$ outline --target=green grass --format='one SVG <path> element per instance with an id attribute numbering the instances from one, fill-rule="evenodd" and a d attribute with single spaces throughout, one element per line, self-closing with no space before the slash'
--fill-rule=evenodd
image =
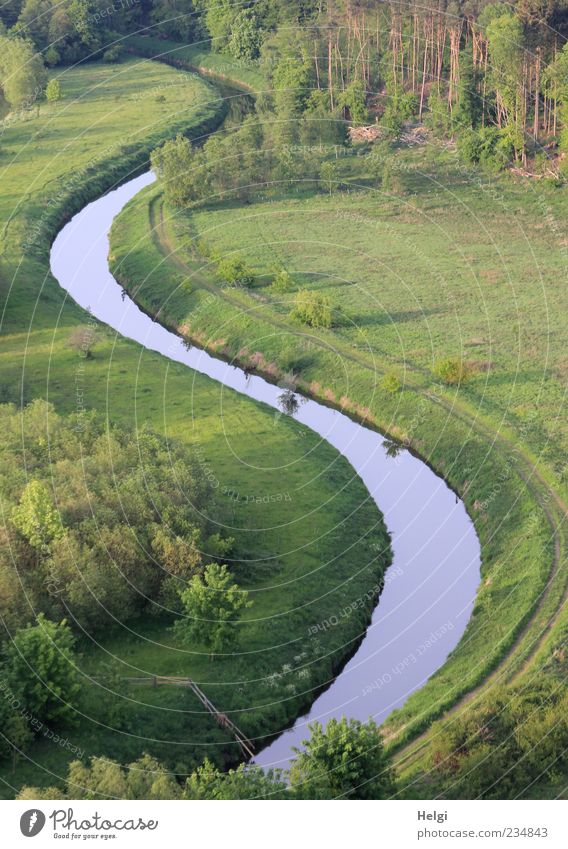
<path id="1" fill-rule="evenodd" d="M 562 523 L 566 491 L 565 456 L 568 434 L 563 409 L 566 368 L 563 327 L 567 294 L 563 283 L 566 191 L 465 174 L 449 151 L 399 148 L 396 155 L 406 192 L 401 198 L 376 191 L 365 172 L 364 158 L 352 155 L 338 161 L 349 190 L 328 195 L 304 185 L 286 192 L 264 190 L 254 203 L 241 206 L 230 199 L 181 212 L 164 207 L 165 227 L 159 228 L 162 200 L 157 187 L 148 188 L 123 211 L 112 231 L 113 270 L 149 311 L 161 306 L 160 318 L 210 349 L 274 376 L 295 371 L 303 391 L 344 409 L 408 443 L 461 494 L 476 525 L 482 546 L 482 581 L 470 623 L 461 642 L 442 669 L 387 722 L 387 732 L 396 745 L 409 739 L 499 667 L 505 680 L 548 656 L 558 624 L 564 620 L 559 608 L 566 592 L 566 543 Z M 294 295 L 276 295 L 269 286 L 272 267 L 284 266 L 300 286 L 322 291 L 345 315 L 331 331 L 307 331 L 289 318 Z M 238 251 L 255 270 L 258 283 L 250 290 L 223 288 L 200 248 L 202 243 L 226 256 Z M 461 389 L 441 386 L 431 374 L 434 362 L 448 355 L 464 356 L 475 374 Z M 390 371 L 399 375 L 404 389 L 395 395 L 381 389 L 380 379 Z"/>
<path id="2" fill-rule="evenodd" d="M 148 421 L 157 431 L 199 450 L 219 484 L 215 518 L 236 538 L 235 573 L 255 602 L 243 623 L 239 656 L 211 663 L 203 647 L 183 650 L 173 638 L 167 621 L 152 619 L 130 623 L 130 630 L 110 627 L 97 642 L 86 639 L 80 644 L 82 672 L 105 678 L 113 697 L 85 679 L 81 716 L 75 729 L 64 729 L 72 745 L 85 754 L 105 754 L 127 762 L 147 750 L 182 770 L 193 767 L 207 754 L 222 764 L 239 757 L 234 742 L 200 707 L 191 693 L 168 687 L 130 689 L 122 677 L 143 674 L 191 675 L 223 710 L 233 711 L 238 724 L 251 736 L 270 735 L 291 722 L 354 649 L 370 615 L 370 602 L 316 640 L 308 640 L 309 627 L 339 612 L 375 586 L 389 558 L 388 542 L 380 514 L 348 463 L 309 430 L 188 370 L 106 331 L 85 369 L 82 385 L 84 404 L 133 429 Z M 10 126 L 3 135 L 0 163 L 2 171 L 1 219 L 4 223 L 0 269 L 4 314 L 0 342 L 1 402 L 26 403 L 37 397 L 49 398 L 59 412 L 73 414 L 77 408 L 76 379 L 80 356 L 67 345 L 71 330 L 85 321 L 85 314 L 70 302 L 49 274 L 48 248 L 59 227 L 85 203 L 147 166 L 148 152 L 163 139 L 186 127 L 194 137 L 215 128 L 222 116 L 222 102 L 209 84 L 156 63 L 132 60 L 118 66 L 90 65 L 62 73 L 63 100 L 52 106 L 42 105 L 40 115 Z M 5 796 L 23 783 L 52 784 L 76 753 L 41 739 L 13 775 L 7 766 L 2 773 Z M 249 496 L 283 495 L 282 502 L 229 500 L 223 489 Z"/>
<path id="3" fill-rule="evenodd" d="M 255 92 L 267 90 L 267 83 L 257 64 L 211 51 L 206 43 L 199 45 L 186 45 L 166 39 L 149 36 L 129 36 L 125 41 L 125 46 L 139 55 L 149 58 L 156 58 L 165 63 L 198 71 L 205 74 Z"/>

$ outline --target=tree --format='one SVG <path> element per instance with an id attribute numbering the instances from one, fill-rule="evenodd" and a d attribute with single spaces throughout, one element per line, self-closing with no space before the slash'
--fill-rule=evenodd
<path id="1" fill-rule="evenodd" d="M 195 150 L 188 139 L 179 134 L 175 139 L 169 140 L 151 153 L 151 164 L 152 168 L 163 182 L 165 194 L 167 201 L 174 206 L 179 207 L 187 206 L 192 202 L 203 197 L 207 193 L 208 177 L 205 155 L 202 150 Z"/>
<path id="2" fill-rule="evenodd" d="M 442 380 L 448 385 L 464 383 L 470 377 L 471 371 L 466 362 L 459 358 L 449 357 L 437 361 L 434 366 L 434 373 L 438 378 Z"/>
<path id="3" fill-rule="evenodd" d="M 152 4 L 151 20 L 159 25 L 158 32 L 164 37 L 189 43 L 198 40 L 201 33 L 199 16 L 197 16 L 193 0 L 151 0 Z"/>
<path id="4" fill-rule="evenodd" d="M 23 715 L 22 709 L 10 700 L 10 693 L 3 688 L 0 694 L 0 759 L 3 760 L 9 757 L 12 759 L 12 768 L 15 770 L 18 754 L 26 749 L 32 741 L 33 736 Z"/>
<path id="5" fill-rule="evenodd" d="M 45 92 L 46 98 L 48 102 L 55 102 L 61 99 L 61 85 L 59 80 L 54 78 L 49 81 L 46 88 Z"/>
<path id="6" fill-rule="evenodd" d="M 475 69 L 471 49 L 461 51 L 460 57 L 460 75 L 457 96 L 457 102 L 453 116 L 453 122 L 460 127 L 476 128 L 483 117 L 484 105 L 479 93 L 479 72 Z"/>
<path id="7" fill-rule="evenodd" d="M 22 494 L 19 505 L 12 512 L 12 522 L 16 528 L 29 543 L 33 547 L 44 553 L 48 552 L 52 542 L 62 537 L 65 532 L 59 514 L 54 506 L 49 492 L 42 482 L 34 480 L 27 485 Z"/>
<path id="8" fill-rule="evenodd" d="M 560 134 L 559 145 L 560 150 L 564 157 L 562 168 L 568 172 L 568 44 L 565 44 L 553 60 L 545 69 L 543 76 L 543 88 L 546 94 L 559 104 L 559 115 L 562 127 Z"/>
<path id="9" fill-rule="evenodd" d="M 525 147 L 523 138 L 526 115 L 526 106 L 524 90 L 523 73 L 524 38 L 522 26 L 519 20 L 513 13 L 503 12 L 501 7 L 488 6 L 484 11 L 483 22 L 488 21 L 485 25 L 491 64 L 491 77 L 496 94 L 497 116 L 498 127 L 502 127 L 506 124 L 515 128 L 515 156 L 524 155 Z"/>
<path id="10" fill-rule="evenodd" d="M 375 722 L 371 720 L 364 724 L 357 720 L 343 717 L 339 720 L 332 718 L 325 729 L 318 721 L 309 725 L 311 737 L 303 741 L 304 751 L 295 749 L 296 755 L 290 770 L 291 785 L 297 796 L 304 798 L 386 799 L 394 793 L 394 779 L 391 765 L 383 746 L 381 734 Z"/>
<path id="11" fill-rule="evenodd" d="M 339 174 L 337 166 L 335 162 L 330 160 L 326 160 L 321 164 L 320 171 L 320 183 L 327 186 L 329 194 L 331 195 L 338 182 Z"/>
<path id="12" fill-rule="evenodd" d="M 124 767 L 112 760 L 104 757 L 93 757 L 87 765 L 78 760 L 70 762 L 65 782 L 65 791 L 58 790 L 56 795 L 47 795 L 43 789 L 31 787 L 23 787 L 18 796 L 19 799 L 65 798 L 73 800 L 118 798 L 123 799 L 141 800 L 178 799 L 181 795 L 181 790 L 177 781 L 162 764 L 148 754 L 144 754 L 137 760 Z"/>
<path id="13" fill-rule="evenodd" d="M 317 292 L 306 290 L 302 290 L 297 293 L 295 300 L 295 305 L 293 310 L 291 316 L 314 328 L 330 328 L 332 325 L 332 313 L 330 301 L 327 297 Z"/>
<path id="14" fill-rule="evenodd" d="M 366 92 L 362 81 L 357 79 L 350 83 L 340 97 L 340 105 L 348 111 L 350 119 L 353 124 L 364 124 L 368 122 L 369 118 L 369 113 L 366 104 Z"/>
<path id="15" fill-rule="evenodd" d="M 187 587 L 180 595 L 185 611 L 185 618 L 175 624 L 174 629 L 185 642 L 200 642 L 207 646 L 214 654 L 231 647 L 236 641 L 236 631 L 235 624 L 243 610 L 248 608 L 253 604 L 248 599 L 248 592 L 239 588 L 237 584 L 232 582 L 232 576 L 226 566 L 214 563 L 205 566 L 203 577 L 197 575 L 192 578 Z"/>
<path id="16" fill-rule="evenodd" d="M 274 271 L 272 282 L 272 287 L 276 293 L 283 294 L 289 292 L 294 288 L 294 282 L 290 274 L 283 268 Z"/>
<path id="17" fill-rule="evenodd" d="M 5 651 L 6 667 L 6 676 L 10 687 L 36 721 L 43 722 L 61 723 L 73 720 L 75 716 L 75 707 L 80 690 L 73 654 L 74 638 L 65 620 L 59 623 L 48 620 L 43 614 L 39 614 L 36 625 L 29 625 L 17 633 Z"/>
<path id="18" fill-rule="evenodd" d="M 255 13 L 252 9 L 244 9 L 238 13 L 231 26 L 231 32 L 228 47 L 229 52 L 237 59 L 256 60 L 259 56 L 263 38 L 263 31 L 259 24 L 259 21 Z"/>
<path id="19" fill-rule="evenodd" d="M 39 100 L 44 90 L 46 81 L 46 72 L 41 56 L 36 53 L 31 43 L 21 38 L 0 36 L 0 89 L 7 102 L 13 107 L 30 107 Z"/>
<path id="20" fill-rule="evenodd" d="M 290 797 L 287 786 L 278 770 L 271 770 L 265 771 L 258 766 L 241 764 L 237 769 L 223 773 L 216 768 L 207 758 L 202 766 L 197 769 L 187 780 L 183 794 L 183 799 L 196 800 L 239 800 L 270 799 L 285 799 Z"/>

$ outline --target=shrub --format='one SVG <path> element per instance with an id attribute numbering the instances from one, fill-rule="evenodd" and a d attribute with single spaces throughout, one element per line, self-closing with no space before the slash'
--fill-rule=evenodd
<path id="1" fill-rule="evenodd" d="M 61 85 L 59 79 L 51 79 L 48 83 L 45 92 L 46 98 L 48 102 L 55 102 L 61 99 Z"/>
<path id="2" fill-rule="evenodd" d="M 296 296 L 294 309 L 291 314 L 291 316 L 314 328 L 330 328 L 332 325 L 332 314 L 331 305 L 329 299 L 320 293 L 307 290 L 301 290 Z"/>
<path id="3" fill-rule="evenodd" d="M 288 272 L 284 269 L 280 269 L 275 271 L 272 283 L 272 287 L 276 292 L 281 293 L 290 292 L 294 286 L 294 281 Z"/>
<path id="4" fill-rule="evenodd" d="M 246 263 L 242 257 L 237 255 L 223 259 L 217 264 L 217 271 L 219 275 L 223 280 L 231 285 L 251 287 L 254 282 L 255 276 L 252 270 Z"/>
<path id="5" fill-rule="evenodd" d="M 103 62 L 111 64 L 117 63 L 121 62 L 124 56 L 124 48 L 119 43 L 108 48 L 103 54 Z"/>
<path id="6" fill-rule="evenodd" d="M 385 391 L 391 394 L 395 394 L 400 391 L 402 385 L 400 380 L 396 374 L 392 373 L 387 373 L 382 379 L 380 383 L 381 388 Z"/>
<path id="7" fill-rule="evenodd" d="M 468 380 L 471 375 L 471 370 L 465 362 L 459 358 L 448 357 L 440 360 L 435 364 L 433 370 L 435 375 L 449 385 L 453 385 L 460 384 Z"/>

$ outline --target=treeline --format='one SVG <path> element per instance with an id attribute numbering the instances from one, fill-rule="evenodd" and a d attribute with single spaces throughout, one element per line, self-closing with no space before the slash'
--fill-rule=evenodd
<path id="1" fill-rule="evenodd" d="M 389 798 L 396 792 L 393 771 L 376 724 L 372 721 L 365 722 L 331 719 L 324 730 L 318 721 L 309 726 L 311 737 L 304 741 L 305 750 L 293 757 L 289 770 L 264 770 L 256 765 L 243 765 L 224 773 L 207 760 L 183 782 L 173 775 L 156 759 L 146 755 L 125 767 L 109 759 L 93 757 L 88 765 L 76 760 L 70 764 L 64 790 L 57 787 L 40 788 L 24 787 L 19 794 L 18 799 L 102 799 L 106 798 L 137 799 L 239 800 L 250 799 L 332 799 L 339 798 L 372 800 Z"/>
<path id="2" fill-rule="evenodd" d="M 527 161 L 527 156 L 559 140 L 563 154 L 567 150 L 568 102 L 568 0 L 518 0 L 514 4 L 468 0 L 454 3 L 443 0 L 424 6 L 415 2 L 364 0 L 289 0 L 276 4 L 263 0 L 234 3 L 227 0 L 105 0 L 11 0 L 0 9 L 0 26 L 7 30 L 3 38 L 18 39 L 18 50 L 38 50 L 47 65 L 65 64 L 88 58 L 121 59 L 123 34 L 146 31 L 187 43 L 210 42 L 213 48 L 240 61 L 258 63 L 273 92 L 260 98 L 273 99 L 276 113 L 287 118 L 303 113 L 306 107 L 321 109 L 359 124 L 369 119 L 369 114 L 380 115 L 386 107 L 389 117 L 397 122 L 405 96 L 413 94 L 417 120 L 429 112 L 434 129 L 447 135 L 469 134 L 463 153 L 475 162 L 487 157 L 487 150 L 497 158 Z M 5 95 L 15 64 L 6 58 L 0 65 L 0 85 Z"/>

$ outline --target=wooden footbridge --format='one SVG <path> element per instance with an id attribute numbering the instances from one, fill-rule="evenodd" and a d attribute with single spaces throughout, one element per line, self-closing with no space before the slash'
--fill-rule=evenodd
<path id="1" fill-rule="evenodd" d="M 191 678 L 171 676 L 146 676 L 142 677 L 129 677 L 122 679 L 132 684 L 149 685 L 154 687 L 164 685 L 184 687 L 191 689 L 198 699 L 208 712 L 212 714 L 217 722 L 221 727 L 229 730 L 239 745 L 244 755 L 248 758 L 254 757 L 254 748 L 253 744 L 227 715 L 219 711 L 203 691 Z"/>

